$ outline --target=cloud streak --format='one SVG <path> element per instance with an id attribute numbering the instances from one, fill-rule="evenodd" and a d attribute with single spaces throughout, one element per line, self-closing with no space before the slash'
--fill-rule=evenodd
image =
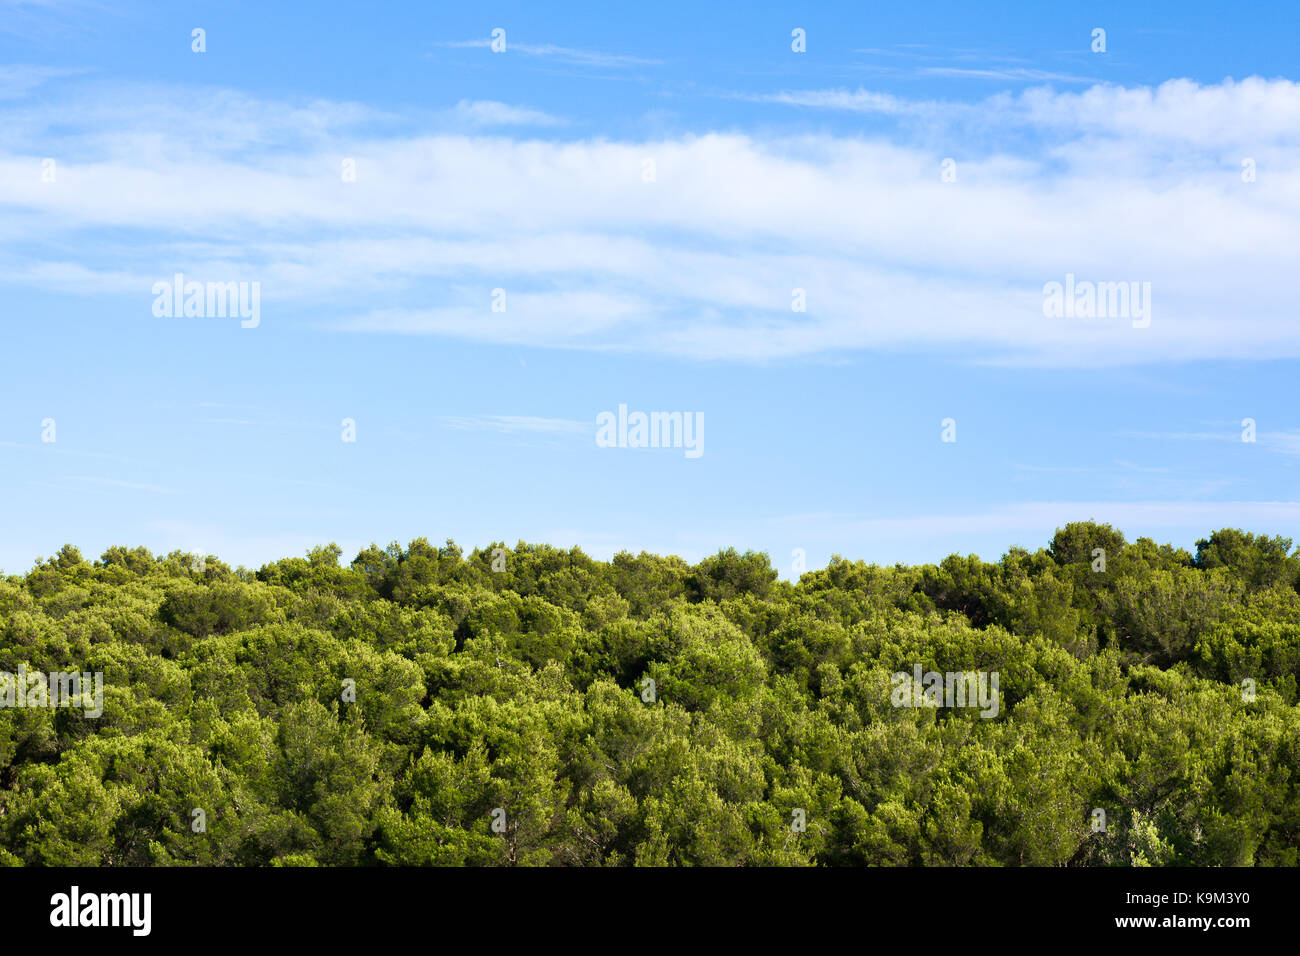
<path id="1" fill-rule="evenodd" d="M 506 47 L 502 54 L 518 53 L 530 57 L 549 58 L 572 65 L 602 67 L 627 67 L 659 65 L 663 62 L 657 59 L 579 49 L 550 44 L 519 43 L 507 37 Z M 488 48 L 493 42 L 489 39 L 471 39 L 473 40 L 443 42 L 439 46 L 455 48 Z"/>
<path id="2" fill-rule="evenodd" d="M 480 415 L 482 416 L 445 416 L 440 419 L 447 427 L 463 431 L 484 431 L 508 434 L 525 433 L 560 434 L 586 434 L 594 432 L 594 424 L 571 420 L 530 416 Z"/>
<path id="3" fill-rule="evenodd" d="M 648 140 L 565 139 L 428 132 L 419 117 L 382 115 L 359 104 L 259 101 L 231 92 L 88 94 L 55 111 L 0 105 L 0 118 L 14 134 L 0 153 L 0 282 L 149 300 L 149 286 L 172 273 L 261 282 L 266 322 L 309 309 L 318 325 L 354 333 L 430 335 L 478 342 L 664 354 L 686 359 L 767 362 L 856 351 L 920 351 L 991 363 L 1082 366 L 1300 356 L 1290 278 L 1300 240 L 1300 84 L 1252 79 L 1206 87 L 1180 80 L 1152 89 L 1099 86 L 1073 94 L 1039 88 L 971 103 L 912 101 L 864 91 L 773 94 L 775 103 L 867 112 L 902 121 L 897 129 L 864 136 L 709 133 Z M 1142 329 L 1123 319 L 1046 318 L 1043 287 L 1070 274 L 1088 282 L 1150 282 L 1153 321 Z M 471 126 L 554 125 L 548 114 L 492 101 L 462 101 L 450 110 Z M 41 182 L 41 159 L 54 152 L 58 181 Z M 340 181 L 342 158 L 356 158 L 357 182 Z M 493 288 L 507 292 L 508 311 L 491 312 Z M 935 129 L 948 130 L 942 151 L 929 146 Z M 1015 151 L 999 146 L 1000 130 L 1015 134 Z M 942 180 L 943 160 L 952 158 L 956 181 Z M 1246 158 L 1259 175 L 1242 179 Z"/>

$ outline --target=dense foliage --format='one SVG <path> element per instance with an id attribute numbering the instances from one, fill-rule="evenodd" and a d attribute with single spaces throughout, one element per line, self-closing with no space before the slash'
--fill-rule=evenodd
<path id="1" fill-rule="evenodd" d="M 492 547 L 466 555 L 452 543 L 366 548 L 345 568 L 334 545 L 254 571 L 116 547 L 91 564 L 70 545 L 25 575 L 0 579 L 0 670 L 103 671 L 104 713 L 95 719 L 74 708 L 0 708 L 0 861 L 15 865 L 264 864 L 1297 865 L 1300 842 L 1299 561 L 1288 540 L 1220 530 L 1189 551 L 1125 538 L 1106 524 L 1067 525 L 1043 551 L 1011 550 L 998 564 L 954 555 L 938 565 L 884 567 L 838 559 L 793 584 L 779 580 L 766 555 L 724 551 L 693 566 L 677 558 L 622 553 L 606 564 L 573 550 L 519 544 L 494 571 Z M 973 709 L 893 707 L 890 675 L 916 666 L 939 671 L 997 671 L 1001 711 L 989 720 Z M 1093 832 L 1094 809 L 1106 811 L 1106 831 Z"/>

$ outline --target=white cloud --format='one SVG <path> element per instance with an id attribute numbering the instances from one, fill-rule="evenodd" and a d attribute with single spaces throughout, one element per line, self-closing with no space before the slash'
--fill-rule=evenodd
<path id="1" fill-rule="evenodd" d="M 1229 424 L 1221 431 L 1205 432 L 1155 432 L 1127 431 L 1119 433 L 1125 436 L 1170 441 L 1186 441 L 1199 442 L 1203 441 L 1243 443 L 1243 429 L 1239 426 Z M 1255 441 L 1262 449 L 1284 455 L 1293 456 L 1300 455 L 1300 430 L 1261 430 L 1256 432 Z"/>
<path id="2" fill-rule="evenodd" d="M 910 101 L 888 94 L 862 89 L 852 91 L 841 89 L 785 91 L 768 94 L 747 94 L 740 98 L 761 102 L 890 115 L 915 114 L 935 110 L 938 104 Z"/>
<path id="3" fill-rule="evenodd" d="M 553 434 L 580 434 L 594 431 L 594 425 L 573 420 L 528 416 L 480 415 L 482 416 L 446 416 L 439 419 L 452 429 L 467 431 L 486 431 L 510 434 L 523 432 Z"/>
<path id="4" fill-rule="evenodd" d="M 1268 449 L 1281 454 L 1292 456 L 1300 456 L 1300 430 L 1291 430 L 1289 431 L 1264 432 L 1257 435 L 1257 440 Z"/>
<path id="5" fill-rule="evenodd" d="M 1075 75 L 1022 67 L 970 68 L 948 67 L 922 67 L 918 72 L 924 75 L 940 76 L 958 78 L 1043 82 L 1061 82 L 1080 83 L 1095 82 L 1089 78 Z"/>
<path id="6" fill-rule="evenodd" d="M 551 126 L 562 125 L 564 121 L 544 112 L 510 105 L 496 101 L 476 101 L 462 100 L 457 103 L 452 112 L 457 119 L 471 126 L 478 127 L 509 126 Z"/>
<path id="7" fill-rule="evenodd" d="M 553 58 L 573 65 L 603 67 L 624 67 L 658 65 L 662 60 L 573 48 L 550 44 L 517 43 L 507 35 L 504 55 L 519 53 L 532 57 Z M 489 48 L 492 41 L 485 38 L 462 41 L 454 41 L 437 44 L 445 47 L 468 48 Z"/>
<path id="8" fill-rule="evenodd" d="M 1300 84 L 1288 80 L 1251 77 L 1237 82 L 1230 78 L 1218 85 L 1202 85 L 1187 79 L 1174 79 L 1155 87 L 1127 87 L 1103 83 L 1078 92 L 1058 92 L 1047 86 L 1036 86 L 1016 94 L 1003 93 L 983 101 L 915 101 L 865 89 L 789 90 L 745 98 L 822 109 L 926 117 L 937 123 L 966 124 L 1002 129 L 1029 127 L 1044 135 L 1057 135 L 1067 142 L 1090 141 L 1097 136 L 1131 140 L 1143 151 L 1156 144 L 1176 143 L 1208 148 L 1300 144 Z M 924 70 L 933 74 L 1078 81 L 1084 78 L 1019 68 L 972 69 L 930 66 Z"/>
<path id="9" fill-rule="evenodd" d="M 172 495 L 177 494 L 176 490 L 167 487 L 149 483 L 130 482 L 101 476 L 72 476 L 73 480 L 93 485 L 158 494 Z"/>
<path id="10" fill-rule="evenodd" d="M 79 70 L 18 64 L 0 65 L 0 100 L 17 99 L 24 97 L 33 90 L 51 80 L 73 76 L 85 71 Z"/>
<path id="11" fill-rule="evenodd" d="M 418 118 L 382 115 L 357 104 L 263 102 L 228 92 L 93 94 L 58 111 L 0 110 L 13 135 L 0 153 L 0 281 L 84 292 L 137 295 L 147 310 L 151 283 L 180 269 L 192 276 L 260 280 L 267 322 L 285 305 L 311 306 L 324 324 L 354 331 L 415 334 L 548 347 L 637 350 L 692 358 L 760 361 L 857 349 L 942 351 L 974 360 L 1059 365 L 1300 356 L 1291 279 L 1300 226 L 1300 84 L 1252 79 L 1206 87 L 1179 80 L 1153 90 L 1100 87 L 1069 95 L 1042 89 L 956 106 L 845 92 L 853 107 L 948 124 L 952 137 L 939 152 L 905 131 L 868 137 L 714 134 L 634 142 L 425 134 Z M 1070 273 L 1085 281 L 1150 281 L 1154 315 L 1148 329 L 1121 319 L 1069 320 L 1043 317 L 1043 286 Z M 463 102 L 452 109 L 487 122 L 537 122 L 531 111 L 499 103 Z M 57 183 L 40 182 L 40 159 L 50 149 L 59 159 Z M 1015 153 L 992 145 L 1000 128 L 1023 131 Z M 508 290 L 508 312 L 488 312 L 493 288 Z M 341 158 L 357 158 L 358 182 L 340 181 Z M 945 154 L 956 159 L 956 183 L 939 179 Z M 1242 158 L 1256 160 L 1257 181 L 1242 182 Z M 795 288 L 806 290 L 807 312 L 790 310 Z M 110 253 L 95 235 L 102 227 L 116 230 Z M 655 182 L 643 182 L 644 160 L 655 160 Z"/>
<path id="12" fill-rule="evenodd" d="M 1171 80 L 1155 88 L 1100 85 L 1075 93 L 1057 93 L 1041 88 L 1025 91 L 1012 106 L 1030 124 L 1055 127 L 1075 135 L 1089 132 L 1136 138 L 1141 142 L 1164 141 L 1192 144 L 1212 149 L 1285 143 L 1294 146 L 1300 143 L 1300 84 L 1282 79 L 1270 80 L 1252 76 L 1237 83 L 1230 78 L 1217 85 L 1201 85 L 1186 79 Z"/>

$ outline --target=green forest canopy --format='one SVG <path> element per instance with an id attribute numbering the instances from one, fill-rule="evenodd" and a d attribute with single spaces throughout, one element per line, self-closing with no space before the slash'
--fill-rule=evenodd
<path id="1" fill-rule="evenodd" d="M 938 565 L 881 567 L 837 558 L 793 584 L 779 580 L 766 555 L 725 550 L 694 565 L 675 557 L 622 553 L 606 563 L 572 550 L 519 543 L 493 571 L 493 545 L 466 555 L 454 543 L 369 546 L 344 568 L 335 545 L 249 571 L 206 558 L 114 547 L 92 564 L 70 545 L 26 574 L 0 578 L 0 670 L 103 672 L 103 716 L 68 707 L 0 709 L 0 861 L 12 865 L 270 864 L 279 865 L 807 865 L 1297 865 L 1300 842 L 1299 561 L 1288 539 L 1221 530 L 1198 542 L 1195 554 L 1087 521 L 1060 529 L 1045 550 L 1013 549 L 997 563 L 953 555 Z M 969 708 L 897 708 L 890 703 L 891 674 L 923 670 L 998 672 L 1002 707 L 992 720 Z"/>

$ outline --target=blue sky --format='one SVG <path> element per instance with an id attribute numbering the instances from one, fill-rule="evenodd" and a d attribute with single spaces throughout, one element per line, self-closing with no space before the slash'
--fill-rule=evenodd
<path id="1" fill-rule="evenodd" d="M 1222 525 L 1300 538 L 1297 267 L 1300 247 L 1300 6 L 1185 4 L 766 4 L 542 5 L 134 4 L 0 1 L 0 569 L 17 573 L 69 541 L 95 557 L 113 543 L 211 553 L 250 567 L 333 540 L 350 556 L 372 540 L 543 541 L 607 557 L 624 548 L 701 557 L 725 546 L 765 550 L 788 575 L 796 547 L 818 568 L 834 553 L 886 563 L 1043 545 L 1061 523 L 1092 518 L 1184 547 Z M 619 407 L 703 416 L 703 455 L 692 460 L 679 448 L 598 448 L 595 418 Z M 179 272 L 192 281 L 258 283 L 258 326 L 227 316 L 156 317 L 154 286 Z M 1072 274 L 1080 281 L 1150 283 L 1150 325 L 1121 316 L 1047 317 L 1043 288 Z"/>

